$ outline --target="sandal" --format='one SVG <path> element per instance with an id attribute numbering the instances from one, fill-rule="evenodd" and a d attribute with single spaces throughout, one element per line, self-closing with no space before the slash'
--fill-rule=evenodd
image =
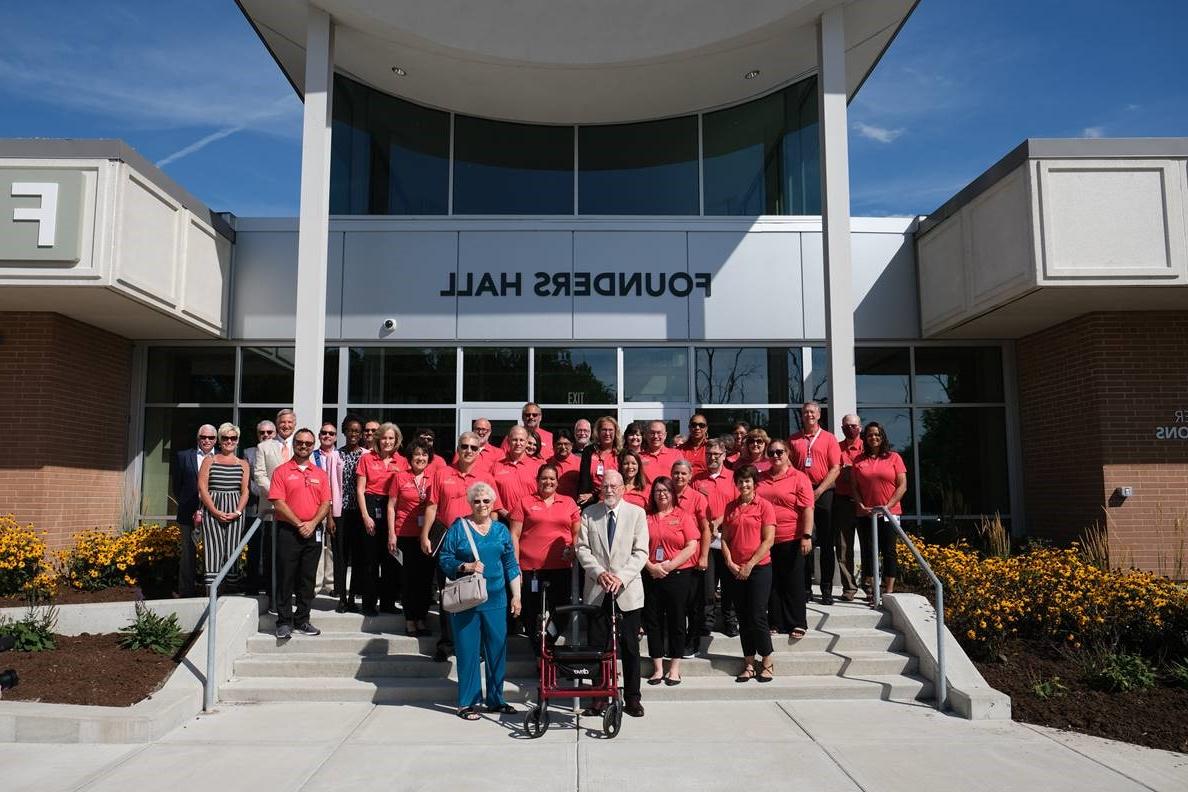
<path id="1" fill-rule="evenodd" d="M 743 683 L 752 679 L 756 678 L 755 668 L 753 662 L 748 662 L 741 673 L 734 680 L 739 683 Z"/>
<path id="2" fill-rule="evenodd" d="M 763 664 L 761 671 L 756 678 L 759 683 L 767 683 L 772 681 L 773 679 L 774 664 Z"/>
<path id="3" fill-rule="evenodd" d="M 462 708 L 457 711 L 457 717 L 469 721 L 475 721 L 480 720 L 481 716 L 473 707 L 465 707 L 467 708 Z"/>
<path id="4" fill-rule="evenodd" d="M 659 685 L 667 680 L 667 674 L 657 677 L 654 676 L 647 679 L 647 684 L 655 686 L 655 685 Z"/>
<path id="5" fill-rule="evenodd" d="M 500 705 L 489 706 L 485 707 L 486 712 L 494 714 L 515 714 L 516 711 L 512 705 L 506 702 Z"/>
<path id="6" fill-rule="evenodd" d="M 806 634 L 806 630 L 800 627 L 796 627 L 791 630 L 789 634 L 791 639 L 798 640 L 804 638 Z"/>

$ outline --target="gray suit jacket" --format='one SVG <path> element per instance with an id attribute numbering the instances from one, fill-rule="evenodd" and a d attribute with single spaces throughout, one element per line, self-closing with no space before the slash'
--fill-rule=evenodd
<path id="1" fill-rule="evenodd" d="M 613 547 L 607 544 L 607 520 L 608 510 L 604 504 L 599 503 L 585 510 L 582 515 L 576 548 L 576 555 L 586 574 L 583 601 L 588 604 L 600 604 L 606 592 L 598 582 L 598 576 L 604 572 L 615 574 L 622 580 L 624 587 L 618 598 L 620 610 L 630 611 L 642 608 L 644 603 L 644 591 L 641 573 L 648 558 L 649 538 L 646 515 L 643 509 L 632 503 L 620 503 Z"/>

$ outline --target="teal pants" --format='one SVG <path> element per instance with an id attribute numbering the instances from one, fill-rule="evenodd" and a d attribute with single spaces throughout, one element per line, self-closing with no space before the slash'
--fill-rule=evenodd
<path id="1" fill-rule="evenodd" d="M 449 615 L 453 629 L 458 679 L 458 708 L 474 707 L 482 703 L 492 708 L 504 705 L 503 687 L 505 672 L 507 633 L 507 607 L 492 608 L 488 602 L 483 610 L 473 609 Z M 485 660 L 487 693 L 484 701 L 482 694 L 479 664 L 481 659 Z"/>

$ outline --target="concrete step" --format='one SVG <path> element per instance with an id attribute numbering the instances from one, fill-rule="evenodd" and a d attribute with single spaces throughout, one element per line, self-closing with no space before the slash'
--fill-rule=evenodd
<path id="1" fill-rule="evenodd" d="M 315 638 L 296 635 L 289 641 L 277 641 L 272 635 L 263 633 L 249 638 L 247 650 L 255 655 L 322 653 L 368 655 L 433 655 L 437 637 L 416 638 L 398 634 L 327 632 Z M 792 641 L 786 636 L 772 636 L 776 652 L 813 652 L 830 651 L 842 654 L 858 651 L 896 651 L 903 647 L 903 636 L 888 628 L 838 627 L 828 630 L 814 630 L 798 641 Z M 732 638 L 717 632 L 701 642 L 702 654 L 741 655 L 741 641 L 737 636 Z M 509 657 L 529 656 L 528 639 L 513 637 L 509 643 Z"/>
<path id="2" fill-rule="evenodd" d="M 644 705 L 651 701 L 775 700 L 837 700 L 876 699 L 908 701 L 931 696 L 931 684 L 924 679 L 907 675 L 870 675 L 857 678 L 830 676 L 801 676 L 779 675 L 770 683 L 735 683 L 732 678 L 706 677 L 692 678 L 675 687 L 643 687 Z M 452 707 L 456 699 L 456 683 L 445 679 L 389 679 L 365 680 L 346 678 L 243 678 L 220 687 L 220 700 L 238 703 L 288 701 L 344 702 L 353 701 L 389 704 L 435 702 Z M 519 678 L 505 682 L 504 693 L 507 701 L 520 702 L 536 697 L 536 679 Z"/>
<path id="3" fill-rule="evenodd" d="M 422 655 L 369 655 L 320 653 L 250 655 L 235 662 L 234 671 L 236 679 L 269 678 L 347 678 L 376 680 L 386 678 L 457 679 L 455 661 L 438 663 Z M 892 652 L 876 651 L 872 652 L 852 652 L 846 655 L 828 652 L 786 652 L 775 655 L 774 665 L 782 673 L 797 676 L 837 676 L 893 675 L 914 672 L 917 664 L 916 657 Z M 682 662 L 682 677 L 734 677 L 740 669 L 740 654 L 691 658 Z M 510 678 L 536 676 L 536 664 L 530 657 L 509 658 L 505 674 Z M 652 667 L 651 660 L 643 659 L 640 666 L 649 675 Z"/>

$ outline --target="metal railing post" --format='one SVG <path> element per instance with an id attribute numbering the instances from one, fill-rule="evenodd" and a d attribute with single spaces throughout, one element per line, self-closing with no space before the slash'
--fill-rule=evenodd
<path id="1" fill-rule="evenodd" d="M 230 571 L 238 562 L 240 556 L 250 540 L 260 527 L 262 518 L 257 517 L 238 545 L 231 554 L 209 586 L 208 603 L 206 610 L 207 656 L 206 673 L 204 683 L 203 712 L 209 712 L 213 707 L 217 697 L 218 683 L 216 668 L 217 593 L 219 586 Z"/>
<path id="2" fill-rule="evenodd" d="M 869 556 L 872 560 L 872 598 L 876 607 L 881 606 L 881 583 L 878 532 L 878 514 L 872 510 L 871 517 L 871 542 Z"/>

